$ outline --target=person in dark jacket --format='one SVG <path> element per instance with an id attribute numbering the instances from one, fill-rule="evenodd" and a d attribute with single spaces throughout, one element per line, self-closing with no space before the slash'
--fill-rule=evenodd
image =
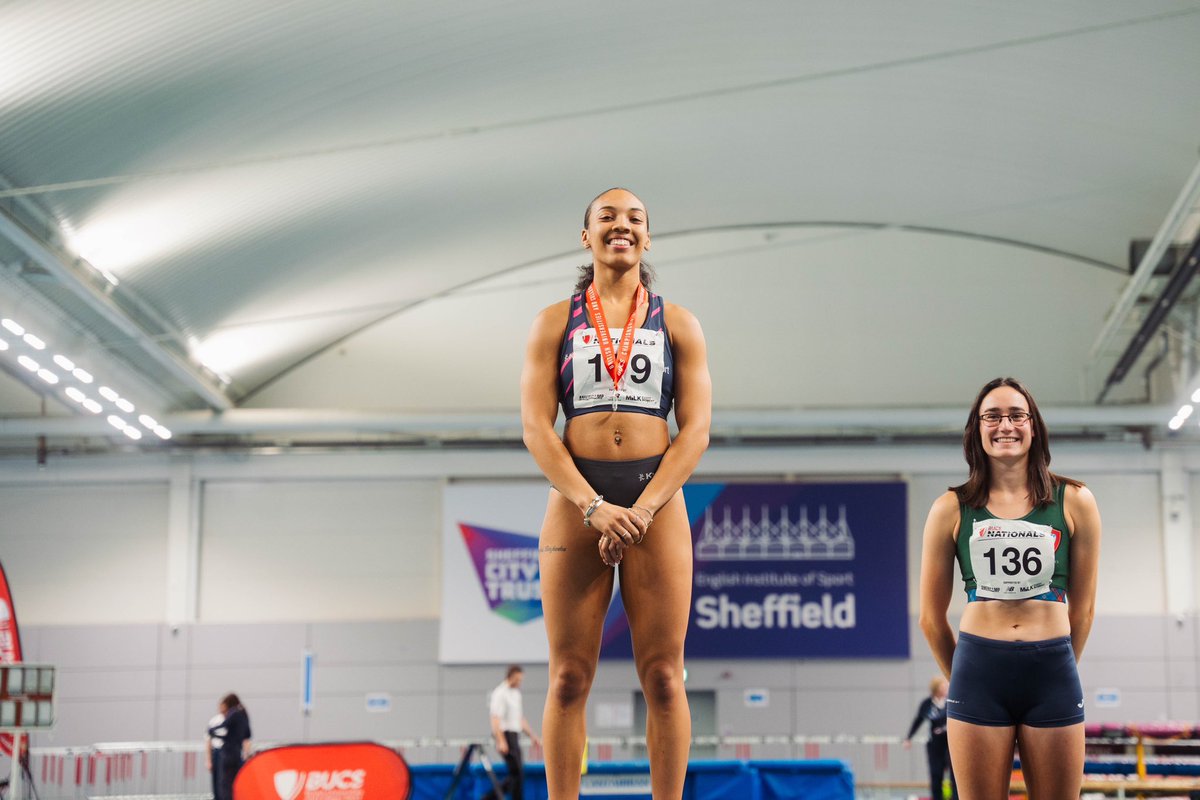
<path id="1" fill-rule="evenodd" d="M 930 681 L 930 695 L 922 701 L 903 743 L 906 750 L 911 747 L 911 738 L 926 721 L 929 725 L 929 739 L 926 747 L 930 776 L 931 800 L 943 800 L 943 784 L 946 773 L 949 772 L 951 791 L 951 800 L 959 800 L 948 746 L 946 701 L 949 685 L 947 680 L 939 675 Z"/>
<path id="2" fill-rule="evenodd" d="M 233 782 L 244 761 L 250 754 L 251 744 L 251 730 L 248 715 L 240 700 L 236 694 L 230 693 L 220 700 L 219 709 L 224 718 L 222 724 L 210 727 L 208 735 L 221 738 L 222 742 L 219 750 L 215 755 L 218 765 L 215 771 L 219 772 L 218 789 L 219 793 L 214 800 L 233 800 Z"/>

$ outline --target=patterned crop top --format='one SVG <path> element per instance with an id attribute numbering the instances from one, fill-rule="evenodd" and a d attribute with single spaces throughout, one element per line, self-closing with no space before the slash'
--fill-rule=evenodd
<path id="1" fill-rule="evenodd" d="M 673 355 L 665 320 L 664 303 L 660 295 L 647 293 L 649 306 L 644 326 L 634 329 L 635 339 L 619 391 L 614 391 L 613 381 L 604 364 L 595 329 L 589 320 L 584 293 L 572 295 L 567 324 L 560 349 L 559 395 L 567 421 L 582 414 L 604 411 L 615 411 L 649 414 L 666 419 L 673 403 Z M 623 333 L 621 327 L 609 331 L 615 349 Z"/>

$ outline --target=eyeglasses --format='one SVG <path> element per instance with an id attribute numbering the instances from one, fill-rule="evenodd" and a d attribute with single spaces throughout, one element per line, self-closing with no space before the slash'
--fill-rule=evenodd
<path id="1" fill-rule="evenodd" d="M 1017 426 L 1023 425 L 1029 421 L 1031 417 L 1029 413 L 1022 411 L 1015 411 L 1008 414 L 1000 414 L 993 412 L 983 413 L 978 417 L 986 427 L 995 427 L 999 425 L 1002 419 L 1008 418 L 1012 425 Z"/>

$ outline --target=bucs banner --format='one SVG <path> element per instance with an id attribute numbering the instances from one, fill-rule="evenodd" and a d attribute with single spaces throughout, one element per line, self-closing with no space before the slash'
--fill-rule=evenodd
<path id="1" fill-rule="evenodd" d="M 2 565 L 0 563 L 0 663 L 16 663 L 22 661 L 22 651 L 17 620 L 7 577 Z M 4 733 L 0 738 L 0 751 L 5 755 L 12 755 L 12 736 Z"/>
<path id="2" fill-rule="evenodd" d="M 233 788 L 233 800 L 407 800 L 411 793 L 411 778 L 407 764 L 398 753 L 382 745 L 365 742 L 281 746 L 256 753 L 239 770 Z"/>
<path id="3" fill-rule="evenodd" d="M 907 504 L 905 483 L 742 484 L 689 483 L 684 490 L 693 546 L 693 586 L 686 655 L 693 658 L 846 657 L 907 657 L 909 653 L 907 575 Z M 440 659 L 443 663 L 500 663 L 546 661 L 547 649 L 540 600 L 538 535 L 549 489 L 544 482 L 489 483 L 449 484 L 444 494 L 443 571 Z M 601 658 L 632 658 L 628 624 L 617 592 L 605 620 Z"/>

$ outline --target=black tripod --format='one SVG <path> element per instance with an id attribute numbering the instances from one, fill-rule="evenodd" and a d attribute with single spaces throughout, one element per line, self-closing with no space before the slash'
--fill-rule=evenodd
<path id="1" fill-rule="evenodd" d="M 482 766 L 492 785 L 495 798 L 503 799 L 503 791 L 500 783 L 485 752 L 482 743 L 472 743 L 465 748 L 463 755 L 453 774 L 451 783 L 443 800 L 452 800 L 456 789 L 463 778 L 467 774 L 472 756 Z"/>

